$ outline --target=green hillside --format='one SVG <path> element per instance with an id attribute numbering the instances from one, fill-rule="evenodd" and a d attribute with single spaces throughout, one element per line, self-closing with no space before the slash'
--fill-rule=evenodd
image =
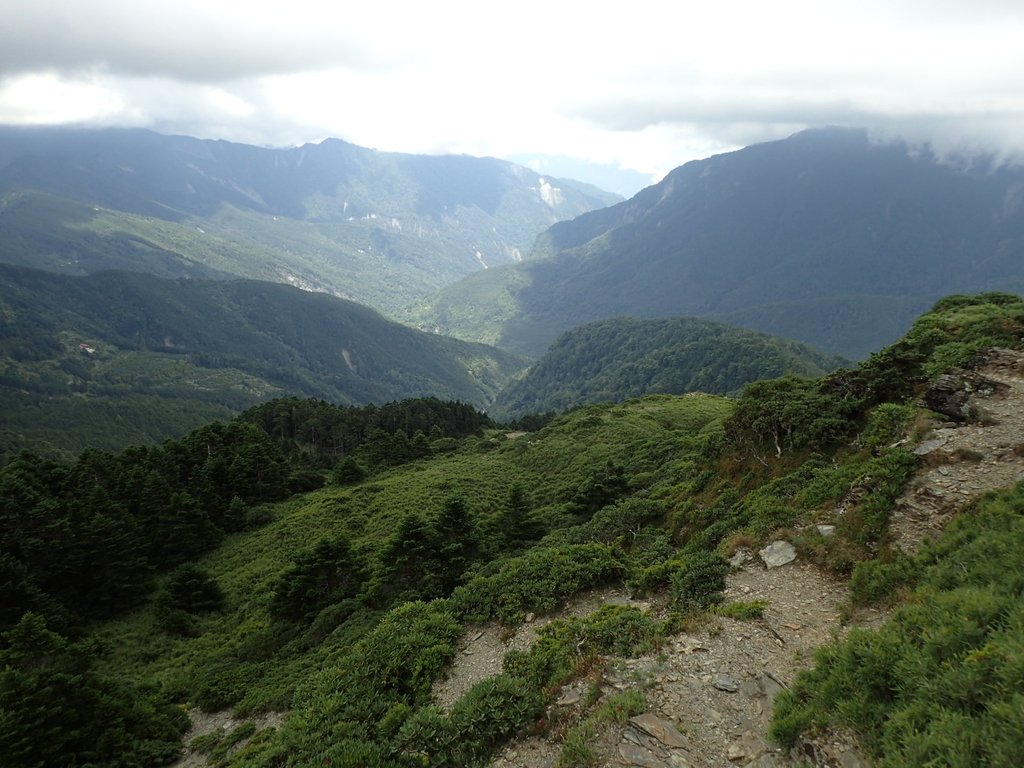
<path id="1" fill-rule="evenodd" d="M 485 406 L 524 361 L 501 351 L 415 331 L 392 322 L 372 310 L 347 301 L 278 284 L 249 281 L 171 281 L 129 272 L 103 272 L 81 278 L 0 265 L 0 398 L 4 416 L 0 445 L 5 455 L 25 446 L 54 456 L 89 446 L 113 450 L 141 441 L 156 441 L 185 432 L 215 418 L 224 418 L 259 401 L 287 394 L 321 398 L 340 404 L 379 403 L 411 397 L 438 396 Z"/>
<path id="2" fill-rule="evenodd" d="M 492 158 L 409 155 L 374 151 L 336 140 L 290 149 L 271 149 L 134 130 L 84 130 L 0 127 L 0 261 L 78 275 L 109 269 L 132 270 L 166 277 L 231 276 L 292 284 L 349 298 L 391 314 L 408 304 L 421 302 L 440 288 L 475 271 L 521 259 L 541 231 L 558 221 L 617 202 L 620 198 L 580 182 L 544 177 L 526 168 Z"/>
<path id="3" fill-rule="evenodd" d="M 696 391 L 715 394 L 733 393 L 752 381 L 790 374 L 814 378 L 835 369 L 845 362 L 798 343 L 716 322 L 694 318 L 655 320 L 620 318 L 586 324 L 568 332 L 555 341 L 544 356 L 529 368 L 525 375 L 501 391 L 490 410 L 499 417 L 561 411 L 588 403 L 613 402 L 652 393 L 679 394 Z"/>
<path id="4" fill-rule="evenodd" d="M 785 744 L 822 725 L 853 729 L 882 766 L 1015 765 L 1021 756 L 1020 677 L 1020 490 L 985 500 L 939 544 L 911 559 L 894 549 L 889 525 L 893 504 L 923 459 L 906 449 L 935 419 L 917 404 L 930 381 L 992 346 L 1020 348 L 1024 332 L 1024 300 L 1007 294 L 946 298 L 918 320 L 903 339 L 857 366 L 816 379 L 784 378 L 750 384 L 739 398 L 657 395 L 565 413 L 534 433 L 506 433 L 462 405 L 409 401 L 386 412 L 283 400 L 161 446 L 112 456 L 90 452 L 64 467 L 25 454 L 0 470 L 0 565 L 4 629 L 0 643 L 0 748 L 11 768 L 40 764 L 161 765 L 175 757 L 185 725 L 181 705 L 234 713 L 232 723 L 191 744 L 215 766 L 482 766 L 516 734 L 536 734 L 561 748 L 563 765 L 583 761 L 586 732 L 644 710 L 642 687 L 619 692 L 607 682 L 632 657 L 665 649 L 668 639 L 728 616 L 758 616 L 762 606 L 747 600 L 720 605 L 731 554 L 784 536 L 809 561 L 840 579 L 852 575 L 856 601 L 911 595 L 886 628 L 856 632 L 823 651 L 816 669 L 781 696 L 774 733 Z M 447 710 L 437 706 L 430 690 L 457 657 L 463 632 L 493 618 L 516 627 L 528 613 L 543 614 L 590 588 L 615 584 L 650 598 L 657 610 L 612 604 L 585 618 L 565 617 L 546 625 L 531 648 L 507 653 L 501 672 L 474 685 Z M 569 683 L 583 692 L 577 705 L 552 718 L 550 707 Z M 815 525 L 835 525 L 830 537 Z"/>
<path id="5" fill-rule="evenodd" d="M 446 288 L 414 314 L 421 327 L 537 356 L 564 331 L 590 321 L 621 316 L 653 318 L 687 315 L 706 317 L 802 341 L 830 353 L 858 360 L 900 337 L 919 314 L 944 294 L 1024 289 L 1024 277 L 1019 256 L 1024 245 L 1024 223 L 1016 191 L 1024 181 L 1022 168 L 980 161 L 969 166 L 953 164 L 901 144 L 876 144 L 862 130 L 822 129 L 685 164 L 626 202 L 555 224 L 540 236 L 526 262 L 474 275 Z"/>

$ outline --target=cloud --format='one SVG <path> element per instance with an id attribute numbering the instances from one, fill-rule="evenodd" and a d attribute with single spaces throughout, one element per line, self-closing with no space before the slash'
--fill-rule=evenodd
<path id="1" fill-rule="evenodd" d="M 337 136 L 365 146 L 398 151 L 575 157 L 657 176 L 688 160 L 824 124 L 864 126 L 881 135 L 946 146 L 949 152 L 988 150 L 1012 157 L 1024 150 L 1024 53 L 1024 5 L 1017 0 L 835 0 L 788 0 L 703 4 L 634 0 L 628 6 L 532 0 L 488 7 L 468 0 L 439 0 L 433 3 L 386 0 L 355 5 L 302 0 L 272 3 L 265 0 L 149 0 L 35 0 L 7 16 L 0 30 L 0 122 L 77 122 L 149 126 L 162 131 L 280 146 Z"/>
<path id="2" fill-rule="evenodd" d="M 95 71 L 131 77 L 155 77 L 199 83 L 221 82 L 333 66 L 372 68 L 387 66 L 388 56 L 365 45 L 359 33 L 362 26 L 373 21 L 364 15 L 346 14 L 348 23 L 340 24 L 341 16 L 318 25 L 319 4 L 296 0 L 287 3 L 247 2 L 132 2 L 128 0 L 85 2 L 78 0 L 36 0 L 7 15 L 0 29 L 0 71 L 8 77 L 42 70 L 67 74 Z"/>

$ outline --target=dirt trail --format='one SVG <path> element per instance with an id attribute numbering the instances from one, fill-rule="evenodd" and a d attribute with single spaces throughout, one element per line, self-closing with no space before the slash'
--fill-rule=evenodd
<path id="1" fill-rule="evenodd" d="M 248 718 L 238 718 L 229 710 L 207 713 L 195 708 L 189 711 L 191 726 L 183 739 L 186 746 L 184 755 L 167 768 L 203 768 L 209 764 L 206 754 L 192 750 L 188 747 L 195 739 L 218 732 L 222 738 L 227 737 L 238 727 L 250 722 L 256 727 L 254 733 L 267 728 L 278 728 L 284 720 L 284 714 L 277 712 L 271 712 Z M 233 746 L 231 752 L 240 749 L 251 739 L 251 736 L 240 740 Z"/>
<path id="2" fill-rule="evenodd" d="M 645 690 L 649 710 L 629 724 L 608 728 L 594 748 L 601 755 L 600 766 L 638 766 L 642 768 L 713 768 L 744 765 L 759 768 L 791 768 L 809 763 L 782 755 L 766 738 L 774 697 L 801 669 L 811 666 L 813 650 L 854 625 L 875 625 L 885 618 L 876 611 L 865 611 L 843 626 L 838 614 L 848 595 L 847 583 L 828 577 L 809 564 L 796 562 L 769 570 L 754 562 L 729 575 L 726 600 L 765 600 L 768 604 L 762 620 L 750 622 L 721 618 L 696 633 L 677 636 L 660 653 L 616 664 L 605 673 L 606 692 L 637 686 Z M 989 391 L 975 394 L 968 403 L 979 423 L 956 426 L 950 423 L 937 426 L 915 449 L 923 463 L 905 494 L 898 500 L 891 527 L 896 541 L 906 552 L 915 552 L 923 541 L 937 536 L 950 518 L 985 492 L 1005 488 L 1024 477 L 1024 354 L 998 349 L 978 372 L 998 385 Z M 532 737 L 509 745 L 492 763 L 490 768 L 552 768 L 558 760 L 558 744 Z M 851 739 L 841 734 L 816 744 L 813 765 L 858 768 L 870 765 Z"/>
<path id="3" fill-rule="evenodd" d="M 746 621 L 717 618 L 696 633 L 679 635 L 657 653 L 612 664 L 605 672 L 603 687 L 606 694 L 633 687 L 645 690 L 649 732 L 632 725 L 610 727 L 595 746 L 605 766 L 691 767 L 754 764 L 761 766 L 786 765 L 765 737 L 774 697 L 809 662 L 813 650 L 840 630 L 840 608 L 846 597 L 846 583 L 830 578 L 808 564 L 795 563 L 770 570 L 754 564 L 729 576 L 725 599 L 768 602 L 762 620 Z M 532 738 L 512 743 L 492 763 L 492 768 L 551 768 L 557 761 L 560 745 L 542 738 Z M 564 692 L 562 707 L 574 707 L 572 691 Z"/>

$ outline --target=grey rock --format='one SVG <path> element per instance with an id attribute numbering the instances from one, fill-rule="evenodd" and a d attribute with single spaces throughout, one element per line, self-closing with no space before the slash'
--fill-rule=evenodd
<path id="1" fill-rule="evenodd" d="M 925 441 L 918 445 L 913 452 L 916 456 L 924 456 L 934 452 L 945 446 L 947 442 L 947 438 L 938 438 Z"/>
<path id="2" fill-rule="evenodd" d="M 742 695 L 753 697 L 759 696 L 761 693 L 761 689 L 757 681 L 749 680 L 745 680 L 739 683 L 738 692 Z"/>
<path id="3" fill-rule="evenodd" d="M 739 685 L 737 681 L 733 677 L 726 675 L 720 675 L 713 681 L 712 685 L 717 689 L 725 692 L 734 693 L 738 691 Z"/>
<path id="4" fill-rule="evenodd" d="M 762 674 L 758 680 L 758 684 L 761 692 L 769 704 L 772 704 L 777 694 L 783 690 L 783 687 L 774 676 L 767 672 Z"/>
<path id="5" fill-rule="evenodd" d="M 663 768 L 663 762 L 652 755 L 645 749 L 636 745 L 626 742 L 619 744 L 618 751 L 621 759 L 624 764 L 630 766 L 638 766 L 641 768 Z"/>
<path id="6" fill-rule="evenodd" d="M 736 568 L 740 568 L 751 559 L 751 553 L 746 548 L 740 548 L 730 557 L 728 561 L 731 567 Z"/>
<path id="7" fill-rule="evenodd" d="M 652 737 L 665 746 L 672 748 L 681 748 L 687 746 L 687 742 L 685 738 L 670 721 L 661 719 L 649 712 L 630 718 L 630 724 L 644 733 Z"/>
<path id="8" fill-rule="evenodd" d="M 746 762 L 749 758 L 749 757 L 744 749 L 741 745 L 733 743 L 728 746 L 726 755 L 728 760 L 732 762 Z"/>
<path id="9" fill-rule="evenodd" d="M 817 531 L 821 536 L 826 537 L 830 537 L 835 535 L 836 529 L 836 525 L 824 524 L 819 524 L 815 526 Z"/>
<path id="10" fill-rule="evenodd" d="M 963 422 L 967 419 L 964 409 L 970 394 L 964 386 L 964 381 L 960 376 L 949 374 L 943 374 L 929 387 L 924 396 L 924 401 L 928 408 L 956 422 Z"/>
<path id="11" fill-rule="evenodd" d="M 758 552 L 762 560 L 768 568 L 779 567 L 792 562 L 796 559 L 796 552 L 794 546 L 787 541 L 782 540 L 778 540 L 769 544 Z"/>
<path id="12" fill-rule="evenodd" d="M 1005 391 L 1007 387 L 974 371 L 954 370 L 953 372 L 941 375 L 926 391 L 924 400 L 927 407 L 957 422 L 973 421 L 985 424 L 986 409 L 967 403 L 973 394 L 983 397 L 989 397 L 997 392 Z"/>
<path id="13" fill-rule="evenodd" d="M 581 700 L 581 695 L 579 690 L 574 689 L 565 690 L 557 702 L 558 706 L 570 706 L 577 703 Z"/>

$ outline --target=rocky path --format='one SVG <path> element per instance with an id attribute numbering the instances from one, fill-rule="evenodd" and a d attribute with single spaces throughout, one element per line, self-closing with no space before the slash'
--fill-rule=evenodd
<path id="1" fill-rule="evenodd" d="M 968 385 L 973 391 L 960 408 L 977 420 L 965 424 L 947 423 L 933 430 L 914 450 L 924 460 L 910 487 L 897 503 L 890 529 L 898 546 L 908 553 L 916 552 L 922 542 L 936 538 L 951 517 L 986 492 L 1010 486 L 1024 477 L 1024 354 L 1010 350 L 994 350 Z"/>
<path id="2" fill-rule="evenodd" d="M 745 621 L 717 617 L 696 633 L 679 635 L 657 653 L 626 661 L 614 662 L 604 671 L 603 688 L 607 694 L 636 686 L 644 691 L 648 703 L 647 712 L 625 725 L 611 726 L 595 747 L 606 766 L 685 767 L 741 765 L 774 766 L 788 765 L 765 738 L 774 696 L 792 680 L 798 670 L 809 664 L 813 650 L 840 630 L 840 608 L 846 597 L 846 585 L 805 564 L 794 563 L 769 570 L 755 563 L 729 576 L 725 599 L 768 602 L 762 619 Z M 539 737 L 512 743 L 492 763 L 492 768 L 550 768 L 557 763 L 560 745 Z M 563 694 L 561 707 L 575 707 L 574 696 Z"/>

